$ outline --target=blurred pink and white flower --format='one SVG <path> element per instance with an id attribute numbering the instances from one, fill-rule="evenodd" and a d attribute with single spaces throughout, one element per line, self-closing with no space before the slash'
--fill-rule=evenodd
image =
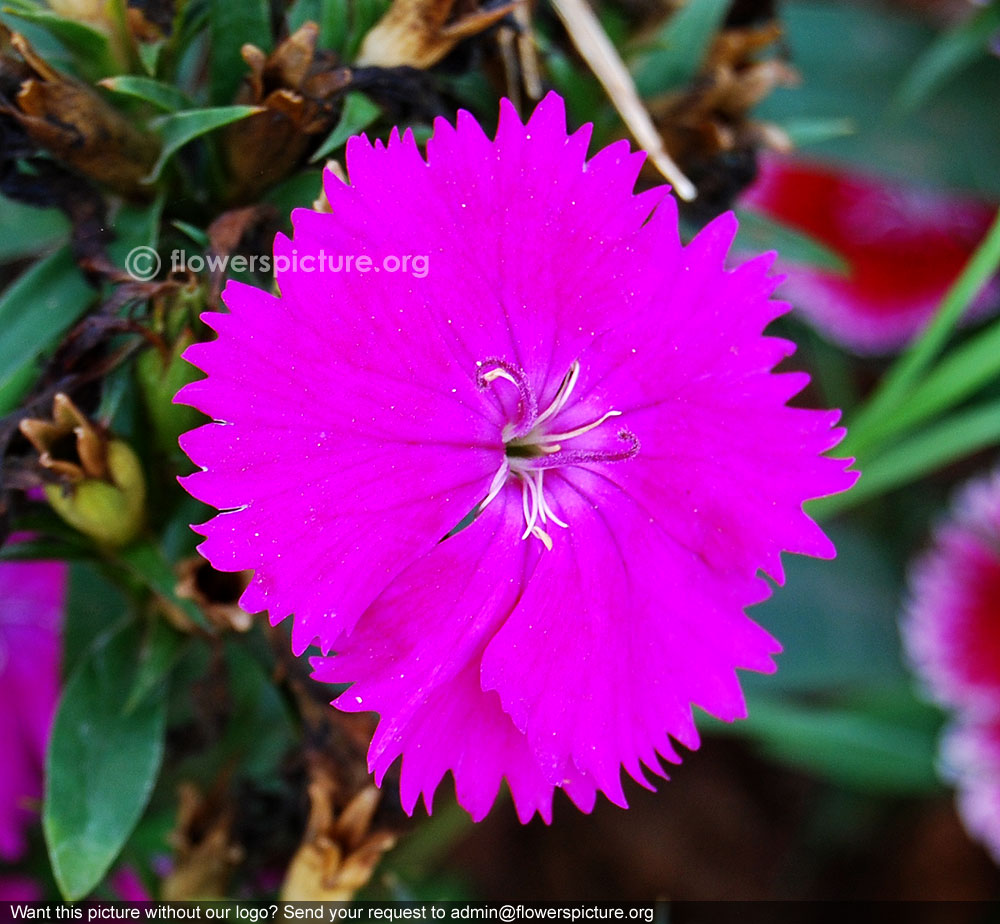
<path id="1" fill-rule="evenodd" d="M 798 159 L 771 155 L 761 158 L 759 177 L 744 195 L 743 205 L 818 241 L 843 258 L 847 265 L 846 273 L 808 266 L 782 265 L 789 277 L 780 290 L 803 316 L 833 340 L 859 353 L 884 353 L 900 349 L 921 330 L 986 233 L 996 209 L 974 198 L 946 193 L 895 180 Z M 1000 285 L 994 284 L 980 297 L 973 311 L 994 308 L 1000 298 Z"/>
<path id="2" fill-rule="evenodd" d="M 233 282 L 223 295 L 232 314 L 204 314 L 219 339 L 190 347 L 185 356 L 208 374 L 178 396 L 214 419 L 181 439 L 199 471 L 183 481 L 191 494 L 223 511 L 203 527 L 202 553 L 218 570 L 256 570 L 241 603 L 249 611 L 269 610 L 273 622 L 294 613 L 293 648 L 299 654 L 315 641 L 337 656 L 313 661 L 318 680 L 354 684 L 335 704 L 346 711 L 377 711 L 381 718 L 368 757 L 378 783 L 401 756 L 401 795 L 408 812 L 451 771 L 460 803 L 478 820 L 488 812 L 505 777 L 521 819 L 550 818 L 556 788 L 589 812 L 599 791 L 624 806 L 621 769 L 649 788 L 646 772 L 663 775 L 661 760 L 680 761 L 674 742 L 697 747 L 692 704 L 725 721 L 747 714 L 735 670 L 771 671 L 779 644 L 744 614 L 771 592 L 760 571 L 783 581 L 782 550 L 830 558 L 833 544 L 801 510 L 804 500 L 845 490 L 857 477 L 825 453 L 839 442 L 838 413 L 788 407 L 809 377 L 772 370 L 795 346 L 761 333 L 788 306 L 772 300 L 768 257 L 727 272 L 723 265 L 737 226 L 728 214 L 681 246 L 674 200 L 662 189 L 632 194 L 642 159 L 620 142 L 587 159 L 589 128 L 567 137 L 563 101 L 550 94 L 525 126 L 505 100 L 494 140 L 464 111 L 453 126 L 439 119 L 424 158 L 409 132 L 385 145 L 352 138 L 346 153 L 351 185 L 326 175 L 331 213 L 294 212 L 294 238 L 275 241 L 277 257 L 331 254 L 427 254 L 430 268 L 425 278 L 387 272 L 308 274 L 278 267 L 279 297 Z"/>
<path id="3" fill-rule="evenodd" d="M 911 660 L 936 701 L 975 716 L 1000 716 L 1000 471 L 987 478 L 971 482 L 956 498 L 951 517 L 936 528 L 931 549 L 917 562 L 911 573 L 911 596 L 902 631 Z"/>
<path id="4" fill-rule="evenodd" d="M 935 530 L 932 546 L 911 571 L 909 602 L 901 630 L 910 660 L 933 699 L 953 712 L 952 724 L 941 746 L 941 771 L 956 787 L 959 811 L 969 834 L 984 843 L 1000 863 L 1000 470 L 970 483 L 958 495 L 950 517 Z"/>

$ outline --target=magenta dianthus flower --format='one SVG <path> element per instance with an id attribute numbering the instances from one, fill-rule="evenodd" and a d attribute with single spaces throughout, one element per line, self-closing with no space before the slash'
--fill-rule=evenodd
<path id="1" fill-rule="evenodd" d="M 587 160 L 588 128 L 567 137 L 563 102 L 550 94 L 525 126 L 505 101 L 494 140 L 466 113 L 437 123 L 424 160 L 410 134 L 384 145 L 355 137 L 348 144 L 349 185 L 326 175 L 331 214 L 295 211 L 293 239 L 276 240 L 278 297 L 232 282 L 223 296 L 232 313 L 204 315 L 219 337 L 185 354 L 208 377 L 185 387 L 181 397 L 216 420 L 181 439 L 199 471 L 183 481 L 192 494 L 224 512 L 203 526 L 201 551 L 217 569 L 256 571 L 241 604 L 279 620 L 293 612 L 293 648 L 301 654 L 313 641 L 336 656 L 314 660 L 317 679 L 354 684 L 335 701 L 340 709 L 381 714 L 368 759 L 378 783 L 401 755 L 401 795 L 408 812 L 452 771 L 459 802 L 477 819 L 487 814 L 505 777 L 521 818 L 549 817 L 556 787 L 587 811 L 600 791 L 624 806 L 621 768 L 648 787 L 644 768 L 662 776 L 661 759 L 679 761 L 672 740 L 697 747 L 692 703 L 726 721 L 746 714 L 736 668 L 770 671 L 780 645 L 743 612 L 770 592 L 759 571 L 782 581 L 781 551 L 832 557 L 832 544 L 802 510 L 803 500 L 845 490 L 856 477 L 824 453 L 838 442 L 837 414 L 787 407 L 808 376 L 771 371 L 795 347 L 761 332 L 786 306 L 770 300 L 769 256 L 727 272 L 723 264 L 736 227 L 731 214 L 718 219 L 685 248 L 679 243 L 675 204 L 663 189 L 632 194 L 643 157 L 619 142 Z M 371 271 L 307 271 L 332 255 L 365 255 Z"/>

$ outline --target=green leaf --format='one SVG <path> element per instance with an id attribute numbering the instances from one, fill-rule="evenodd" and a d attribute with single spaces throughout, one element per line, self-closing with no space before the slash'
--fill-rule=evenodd
<path id="1" fill-rule="evenodd" d="M 975 452 L 1000 445 L 1000 401 L 992 401 L 957 414 L 893 445 L 875 458 L 860 465 L 862 476 L 851 491 L 808 503 L 810 516 L 824 518 L 911 483 Z"/>
<path id="2" fill-rule="evenodd" d="M 349 6 L 351 13 L 351 28 L 346 39 L 345 56 L 349 59 L 355 59 L 365 37 L 387 11 L 390 5 L 390 0 L 350 0 Z M 327 16 L 331 15 L 337 10 L 326 10 Z M 335 3 L 330 5 L 335 7 L 344 5 Z"/>
<path id="3" fill-rule="evenodd" d="M 156 619 L 143 643 L 139 656 L 134 684 L 124 707 L 125 714 L 130 713 L 139 708 L 150 695 L 161 686 L 162 682 L 168 675 L 185 649 L 188 639 L 161 619 Z"/>
<path id="4" fill-rule="evenodd" d="M 235 105 L 184 111 L 159 117 L 150 124 L 161 137 L 163 145 L 160 155 L 149 176 L 145 178 L 144 182 L 155 182 L 159 177 L 165 164 L 174 153 L 189 142 L 216 129 L 261 111 L 261 107 L 242 105 Z"/>
<path id="5" fill-rule="evenodd" d="M 323 174 L 321 169 L 299 170 L 277 184 L 263 195 L 262 201 L 274 205 L 278 215 L 285 216 L 286 228 L 291 229 L 290 215 L 293 209 L 302 207 L 311 208 L 313 203 L 319 196 L 323 188 Z"/>
<path id="6" fill-rule="evenodd" d="M 927 104 L 904 118 L 892 105 L 892 99 L 913 64 L 937 35 L 917 19 L 887 12 L 884 5 L 789 0 L 781 5 L 786 44 L 803 83 L 795 88 L 779 88 L 755 108 L 755 117 L 782 125 L 799 118 L 851 119 L 858 131 L 816 144 L 809 155 L 843 164 L 941 188 L 967 189 L 995 199 L 1000 197 L 1000 172 L 983 152 L 1000 150 L 1000 120 L 995 116 L 1000 89 L 1000 68 L 995 60 L 979 60 L 941 88 Z"/>
<path id="7" fill-rule="evenodd" d="M 270 25 L 270 4 L 265 0 L 245 0 L 235 3 L 230 0 L 209 0 L 209 24 L 211 43 L 210 67 L 211 101 L 219 105 L 227 105 L 235 99 L 238 89 L 249 69 L 241 55 L 242 46 L 248 43 L 268 52 L 272 49 L 272 37 Z"/>
<path id="8" fill-rule="evenodd" d="M 341 116 L 336 126 L 311 158 L 311 162 L 316 162 L 322 159 L 345 143 L 351 136 L 359 134 L 376 120 L 381 113 L 381 108 L 359 92 L 350 92 L 345 98 Z"/>
<path id="9" fill-rule="evenodd" d="M 815 267 L 838 273 L 846 273 L 849 267 L 840 255 L 812 237 L 767 218 L 753 211 L 741 209 L 736 211 L 739 221 L 739 230 L 736 247 L 756 252 L 777 250 L 785 262 Z"/>
<path id="10" fill-rule="evenodd" d="M 85 562 L 74 563 L 69 566 L 66 609 L 63 638 L 63 676 L 70 676 L 85 657 L 97 638 L 111 626 L 120 624 L 129 612 L 129 603 L 122 591 L 96 564 Z"/>
<path id="11" fill-rule="evenodd" d="M 102 80 L 99 85 L 114 93 L 142 100 L 168 112 L 183 110 L 191 106 L 189 98 L 175 86 L 144 76 L 123 75 Z"/>
<path id="12" fill-rule="evenodd" d="M 228 642 L 225 651 L 234 709 L 219 747 L 219 757 L 238 760 L 242 773 L 264 780 L 273 779 L 274 772 L 292 742 L 292 724 L 285 702 L 273 683 L 270 667 L 263 665 L 250 654 L 246 643 Z"/>
<path id="13" fill-rule="evenodd" d="M 160 549 L 152 541 L 142 541 L 133 544 L 120 554 L 121 560 L 131 574 L 141 585 L 161 598 L 167 605 L 179 608 L 188 619 L 197 626 L 206 629 L 210 628 L 202 612 L 193 601 L 176 597 L 174 590 L 178 580 L 176 574 Z"/>
<path id="14" fill-rule="evenodd" d="M 814 707 L 757 696 L 749 703 L 749 719 L 725 727 L 713 726 L 713 731 L 724 731 L 752 738 L 772 756 L 836 783 L 867 792 L 874 791 L 897 794 L 914 794 L 932 792 L 940 787 L 935 770 L 939 721 L 935 711 L 918 703 L 904 690 L 910 701 L 909 714 L 881 715 L 878 711 L 870 712 L 861 705 L 844 704 Z"/>
<path id="15" fill-rule="evenodd" d="M 4 3 L 3 12 L 32 23 L 42 28 L 56 39 L 72 56 L 77 67 L 88 77 L 97 78 L 113 72 L 119 68 L 111 52 L 108 39 L 105 34 L 82 22 L 65 18 L 50 10 L 37 7 L 22 0 Z"/>
<path id="16" fill-rule="evenodd" d="M 805 147 L 852 135 L 857 132 L 858 126 L 852 118 L 822 117 L 811 118 L 807 117 L 798 117 L 784 122 L 780 126 L 788 136 L 795 148 Z"/>
<path id="17" fill-rule="evenodd" d="M 913 390 L 910 396 L 891 414 L 885 416 L 880 420 L 877 432 L 878 442 L 883 445 L 948 410 L 1000 378 L 1000 323 L 995 322 L 980 333 L 960 346 L 951 350 Z"/>
<path id="18" fill-rule="evenodd" d="M 837 549 L 837 557 L 830 562 L 790 555 L 786 563 L 786 581 L 784 587 L 775 588 L 771 598 L 749 610 L 750 617 L 780 641 L 784 649 L 777 657 L 778 671 L 774 676 L 748 673 L 740 676 L 747 694 L 796 691 L 802 693 L 836 692 L 853 687 L 873 688 L 902 681 L 907 675 L 902 663 L 895 615 L 902 592 L 902 578 L 890 560 L 884 543 L 875 541 L 863 531 L 835 522 L 826 528 Z"/>
<path id="19" fill-rule="evenodd" d="M 150 77 L 155 77 L 158 67 L 161 53 L 167 44 L 165 39 L 151 42 L 140 42 L 138 45 L 138 55 L 144 71 Z"/>
<path id="20" fill-rule="evenodd" d="M 320 28 L 318 40 L 319 48 L 332 49 L 342 54 L 346 51 L 351 19 L 350 6 L 349 0 L 319 0 L 319 14 L 317 18 Z"/>
<path id="21" fill-rule="evenodd" d="M 30 381 L 38 358 L 55 344 L 95 299 L 96 293 L 83 278 L 67 246 L 38 261 L 15 281 L 0 297 L 0 374 L 0 415 L 16 407 Z"/>
<path id="22" fill-rule="evenodd" d="M 642 55 L 633 67 L 633 76 L 641 96 L 650 96 L 686 85 L 698 72 L 713 37 L 719 28 L 730 5 L 729 0 L 699 0 L 685 4 L 671 16 L 654 41 L 655 49 Z"/>
<path id="23" fill-rule="evenodd" d="M 1000 28 L 1000 4 L 991 3 L 940 36 L 920 57 L 909 72 L 897 94 L 896 103 L 903 112 L 911 112 L 919 106 L 939 87 L 978 58 L 988 55 L 988 42 Z"/>
<path id="24" fill-rule="evenodd" d="M 922 375 L 939 354 L 959 321 L 1000 267 L 1000 210 L 993 223 L 977 250 L 949 289 L 932 319 L 922 334 L 893 365 L 880 382 L 875 392 L 851 424 L 842 449 L 848 453 L 865 453 L 881 442 L 882 421 L 904 404 Z"/>
<path id="25" fill-rule="evenodd" d="M 210 240 L 206 231 L 187 222 L 178 219 L 171 222 L 172 225 L 188 237 L 202 249 L 207 251 L 210 245 Z"/>
<path id="26" fill-rule="evenodd" d="M 62 212 L 53 208 L 38 208 L 0 196 L 0 263 L 36 254 L 54 248 L 68 239 L 70 225 Z"/>
<path id="27" fill-rule="evenodd" d="M 123 706 L 134 686 L 135 654 L 141 643 L 140 630 L 136 624 L 127 624 L 102 636 L 78 667 L 64 689 L 53 726 L 46 759 L 43 829 L 54 876 L 64 898 L 73 901 L 84 897 L 101 881 L 135 826 L 151 794 L 163 755 L 166 709 L 166 697 L 149 697 L 128 713 Z"/>

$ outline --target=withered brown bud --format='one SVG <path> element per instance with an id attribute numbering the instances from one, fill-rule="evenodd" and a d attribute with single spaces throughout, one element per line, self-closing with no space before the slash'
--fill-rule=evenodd
<path id="1" fill-rule="evenodd" d="M 228 197 L 231 202 L 247 202 L 295 169 L 324 135 L 332 130 L 339 116 L 338 96 L 351 82 L 351 72 L 337 63 L 331 54 L 316 52 L 318 28 L 314 22 L 307 22 L 268 55 L 253 45 L 245 45 L 241 52 L 250 72 L 236 102 L 264 107 L 263 111 L 227 126 L 223 134 L 222 147 L 232 185 Z"/>
<path id="2" fill-rule="evenodd" d="M 395 845 L 396 836 L 388 831 L 372 830 L 372 822 L 382 793 L 371 783 L 355 795 L 337 817 L 334 812 L 334 786 L 328 778 L 316 776 L 309 785 L 310 813 L 306 835 L 290 864 L 281 891 L 281 901 L 348 901 L 368 882 L 383 854 Z"/>
<path id="3" fill-rule="evenodd" d="M 20 430 L 39 453 L 39 464 L 56 478 L 45 486 L 46 497 L 53 508 L 67 523 L 103 544 L 114 547 L 124 546 L 135 538 L 143 527 L 146 492 L 145 481 L 138 457 L 125 442 L 111 437 L 87 418 L 66 395 L 60 393 L 54 398 L 52 420 L 24 419 L 19 423 Z"/>
<path id="4" fill-rule="evenodd" d="M 237 602 L 252 578 L 252 571 L 234 572 L 219 572 L 199 554 L 180 562 L 177 568 L 178 581 L 174 592 L 178 598 L 191 600 L 202 610 L 211 625 L 222 631 L 246 632 L 253 626 L 254 616 L 243 611 Z M 184 631 L 192 631 L 189 622 L 187 626 L 176 626 Z"/>
<path id="5" fill-rule="evenodd" d="M 356 64 L 362 66 L 429 68 L 446 56 L 458 42 L 482 32 L 499 22 L 525 0 L 516 0 L 484 10 L 477 0 L 394 0 L 389 10 L 365 37 Z"/>
<path id="6" fill-rule="evenodd" d="M 761 147 L 787 151 L 791 146 L 790 140 L 778 126 L 753 120 L 750 111 L 778 87 L 797 85 L 798 74 L 780 58 L 758 58 L 759 53 L 778 40 L 783 32 L 777 22 L 760 26 L 726 29 L 714 39 L 700 73 L 690 88 L 649 101 L 650 112 L 671 156 L 698 187 L 699 193 L 695 206 L 707 211 L 703 218 L 729 207 L 731 201 L 753 177 L 756 154 Z"/>
<path id="7" fill-rule="evenodd" d="M 233 839 L 232 830 L 235 813 L 233 805 L 225 799 L 206 796 L 193 784 L 186 783 L 179 786 L 179 804 L 177 824 L 170 838 L 175 850 L 173 869 L 162 884 L 162 900 L 170 901 L 223 899 L 227 897 L 229 882 L 233 871 L 243 858 L 243 850 Z"/>
<path id="8" fill-rule="evenodd" d="M 91 88 L 50 67 L 33 49 L 21 34 L 10 33 L 9 44 L 19 54 L 23 77 L 16 90 L 0 102 L 0 108 L 16 119 L 35 142 L 63 162 L 88 177 L 129 197 L 147 196 L 151 189 L 144 181 L 155 163 L 160 149 L 160 139 L 139 129 L 124 115 L 104 100 Z"/>

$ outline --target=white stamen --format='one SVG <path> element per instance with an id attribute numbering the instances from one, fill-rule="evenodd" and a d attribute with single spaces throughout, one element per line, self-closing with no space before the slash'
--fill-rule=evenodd
<path id="1" fill-rule="evenodd" d="M 565 405 L 569 399 L 574 389 L 580 373 L 580 365 L 578 361 L 573 361 L 569 371 L 564 378 L 551 405 L 539 415 L 535 422 L 536 426 L 559 412 Z"/>
<path id="2" fill-rule="evenodd" d="M 599 419 L 590 424 L 575 429 L 564 433 L 556 434 L 547 434 L 545 438 L 547 443 L 561 440 L 565 441 L 581 435 L 594 429 L 611 417 L 620 416 L 623 412 L 616 410 L 609 410 Z"/>
<path id="3" fill-rule="evenodd" d="M 512 375 L 502 368 L 497 367 L 481 375 L 484 382 L 491 382 L 498 378 L 504 378 L 516 386 L 520 387 L 518 382 Z"/>
<path id="4" fill-rule="evenodd" d="M 522 502 L 526 523 L 526 528 L 521 538 L 525 539 L 535 530 L 538 517 L 539 507 L 539 498 L 537 490 L 533 480 L 529 477 L 522 477 L 523 488 L 522 489 Z M 530 511 L 529 508 L 529 494 L 530 496 Z"/>
<path id="5" fill-rule="evenodd" d="M 543 524 L 548 519 L 555 523 L 562 528 L 568 528 L 568 524 L 562 521 L 554 512 L 547 502 L 543 489 L 543 484 L 544 470 L 539 469 L 532 474 L 536 476 L 537 486 L 537 492 L 540 503 L 540 514 Z"/>
<path id="6" fill-rule="evenodd" d="M 543 530 L 539 527 L 535 526 L 531 531 L 534 536 L 542 541 L 548 551 L 552 551 L 553 545 L 551 537 Z"/>
<path id="7" fill-rule="evenodd" d="M 495 475 L 488 492 L 487 496 L 480 506 L 480 511 L 486 508 L 487 505 L 499 494 L 507 480 L 509 473 L 509 464 L 506 458 L 505 458 L 500 468 Z"/>

